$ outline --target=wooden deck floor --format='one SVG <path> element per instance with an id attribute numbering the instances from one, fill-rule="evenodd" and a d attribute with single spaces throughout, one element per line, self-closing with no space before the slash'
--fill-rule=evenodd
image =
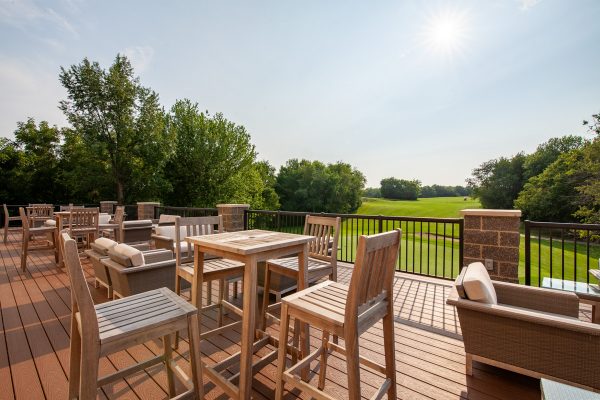
<path id="1" fill-rule="evenodd" d="M 67 395 L 69 361 L 70 297 L 68 278 L 64 271 L 56 268 L 50 251 L 32 252 L 28 260 L 28 271 L 24 273 L 18 268 L 20 255 L 18 234 L 13 234 L 6 246 L 0 242 L 0 399 L 65 399 Z M 460 335 L 460 328 L 453 308 L 444 304 L 449 291 L 449 282 L 399 273 L 395 280 L 396 350 L 398 397 L 405 399 L 540 399 L 539 381 L 476 363 L 473 377 L 464 376 L 464 350 Z M 97 395 L 104 399 L 155 399 L 166 398 L 166 375 L 161 367 L 157 366 L 102 388 Z M 101 359 L 100 374 L 124 368 L 130 364 L 158 353 L 159 342 L 149 342 Z M 237 351 L 238 334 L 233 333 L 201 343 L 201 351 L 207 362 L 218 361 Z M 344 360 L 333 354 L 328 372 L 326 390 L 337 398 L 347 398 Z M 361 336 L 361 350 L 364 354 L 382 362 L 384 353 L 380 323 Z M 271 364 L 256 374 L 254 384 L 255 398 L 273 398 L 275 365 Z M 382 378 L 365 369 L 361 375 L 363 398 L 369 398 Z M 88 262 L 83 263 L 96 302 L 106 301 L 105 290 L 93 289 L 92 282 L 93 272 Z M 206 398 L 226 398 L 223 394 L 205 379 Z M 180 364 L 186 368 L 183 358 L 188 359 L 187 341 L 183 341 L 178 354 Z M 351 273 L 351 267 L 340 266 L 340 281 L 347 281 Z M 314 328 L 311 332 L 313 347 L 318 343 L 319 333 Z M 288 398 L 308 398 L 304 393 L 287 393 Z M 210 317 L 202 319 L 209 326 L 216 322 Z"/>

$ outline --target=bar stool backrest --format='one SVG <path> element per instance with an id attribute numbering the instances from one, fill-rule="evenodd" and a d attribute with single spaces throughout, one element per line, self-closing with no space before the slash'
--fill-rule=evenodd
<path id="1" fill-rule="evenodd" d="M 194 255 L 193 247 L 187 242 L 182 243 L 187 236 L 198 236 L 212 234 L 219 232 L 223 232 L 222 225 L 223 225 L 222 216 L 191 217 L 177 217 L 175 220 L 175 233 L 176 255 L 177 265 L 193 261 Z"/>

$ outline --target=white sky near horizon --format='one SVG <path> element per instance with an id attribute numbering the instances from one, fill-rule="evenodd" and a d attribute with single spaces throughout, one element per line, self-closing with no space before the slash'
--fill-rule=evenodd
<path id="1" fill-rule="evenodd" d="M 348 162 L 366 175 L 369 186 L 377 186 L 382 178 L 391 177 L 421 180 L 423 184 L 463 185 L 473 169 L 488 159 L 533 151 L 537 145 L 552 137 L 587 133 L 581 122 L 600 110 L 600 0 L 563 1 L 547 0 L 324 2 L 228 1 L 224 2 L 188 1 L 175 2 L 58 0 L 54 1 L 0 0 L 0 135 L 12 138 L 17 122 L 32 117 L 62 126 L 67 125 L 57 103 L 67 95 L 58 80 L 60 66 L 68 67 L 87 57 L 107 68 L 119 52 L 129 56 L 143 85 L 157 91 L 166 110 L 178 99 L 189 98 L 211 113 L 222 112 L 227 118 L 248 128 L 260 157 L 278 167 L 290 158 Z"/>

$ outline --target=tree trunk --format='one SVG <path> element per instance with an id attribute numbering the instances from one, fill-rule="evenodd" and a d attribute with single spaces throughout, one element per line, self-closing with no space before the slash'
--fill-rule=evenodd
<path id="1" fill-rule="evenodd" d="M 124 205 L 124 200 L 123 185 L 121 181 L 117 180 L 117 200 L 118 204 Z"/>

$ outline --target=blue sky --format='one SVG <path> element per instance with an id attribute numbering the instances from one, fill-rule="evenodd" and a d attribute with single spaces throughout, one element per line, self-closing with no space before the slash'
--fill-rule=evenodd
<path id="1" fill-rule="evenodd" d="M 425 184 L 464 184 L 472 169 L 488 159 L 533 151 L 541 141 L 567 134 L 586 134 L 581 122 L 600 110 L 600 0 L 394 1 L 362 2 L 339 1 L 265 2 L 224 1 L 202 2 L 99 1 L 69 0 L 50 2 L 0 0 L 0 135 L 12 137 L 17 122 L 30 117 L 60 125 L 67 124 L 57 106 L 66 93 L 58 81 L 59 67 L 79 63 L 85 56 L 108 67 L 118 52 L 129 55 L 143 84 L 157 91 L 165 108 L 170 108 L 176 99 L 189 98 L 211 113 L 222 112 L 226 117 L 247 128 L 260 156 L 278 167 L 290 158 L 318 159 L 326 162 L 347 161 L 365 174 L 371 187 L 387 176 L 420 180 Z"/>

